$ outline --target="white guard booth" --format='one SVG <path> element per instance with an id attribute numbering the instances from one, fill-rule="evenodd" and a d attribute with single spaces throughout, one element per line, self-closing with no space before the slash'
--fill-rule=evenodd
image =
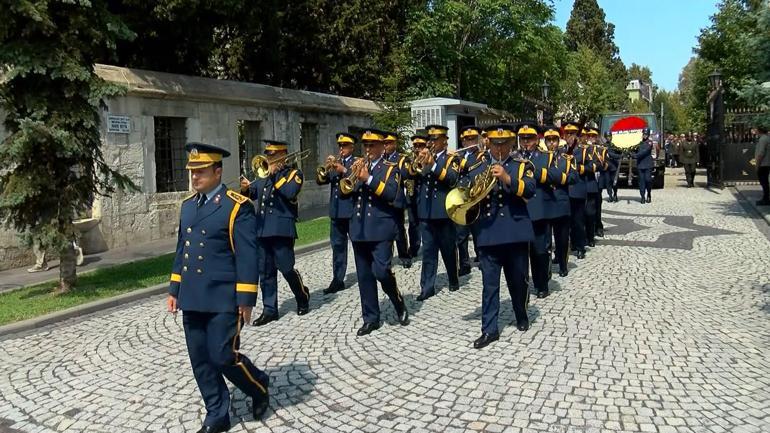
<path id="1" fill-rule="evenodd" d="M 450 150 L 457 150 L 460 129 L 466 126 L 484 123 L 477 123 L 479 119 L 491 111 L 486 104 L 448 98 L 437 97 L 417 100 L 410 102 L 412 121 L 412 125 L 415 131 L 423 130 L 426 125 L 437 124 L 444 125 L 449 128 L 448 146 Z"/>

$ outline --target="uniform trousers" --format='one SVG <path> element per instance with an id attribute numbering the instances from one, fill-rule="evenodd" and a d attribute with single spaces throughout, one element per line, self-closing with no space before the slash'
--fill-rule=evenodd
<path id="1" fill-rule="evenodd" d="M 530 243 L 529 254 L 530 266 L 534 288 L 538 291 L 544 291 L 548 288 L 548 284 L 550 271 L 550 254 L 548 249 L 552 235 L 550 220 L 546 219 L 532 221 L 532 224 L 535 237 L 534 241 Z"/>
<path id="2" fill-rule="evenodd" d="M 438 257 L 439 251 L 447 271 L 449 286 L 458 286 L 459 282 L 457 262 L 456 234 L 455 223 L 448 219 L 433 219 L 421 221 L 421 229 L 423 245 L 423 253 L 421 277 L 421 294 L 435 294 L 435 283 L 438 267 Z"/>
<path id="3" fill-rule="evenodd" d="M 586 241 L 585 223 L 586 219 L 585 213 L 586 207 L 586 199 L 570 197 L 571 228 L 570 233 L 570 238 L 572 242 L 572 248 L 577 251 L 585 251 Z"/>
<path id="4" fill-rule="evenodd" d="M 300 274 L 295 268 L 294 239 L 289 237 L 266 237 L 259 239 L 260 281 L 264 308 L 263 313 L 273 315 L 278 313 L 277 272 L 280 271 L 289 285 L 296 299 L 298 306 L 307 305 L 309 298 L 309 293 L 304 285 Z"/>
<path id="5" fill-rule="evenodd" d="M 347 268 L 348 252 L 348 245 L 349 227 L 350 219 L 346 218 L 332 218 L 330 225 L 330 240 L 332 251 L 333 273 L 333 282 L 341 284 L 344 280 Z"/>
<path id="6" fill-rule="evenodd" d="M 407 237 L 407 231 L 405 225 L 405 213 L 404 209 L 395 209 L 397 231 L 395 240 L 397 252 L 399 259 L 407 259 L 411 257 L 409 250 L 409 245 Z"/>
<path id="7" fill-rule="evenodd" d="M 648 197 L 651 196 L 652 182 L 652 169 L 638 169 L 639 173 L 639 188 L 640 194 L 643 198 L 645 196 L 645 192 Z"/>
<path id="8" fill-rule="evenodd" d="M 421 231 L 416 209 L 416 203 L 409 203 L 407 206 L 408 222 L 409 252 L 411 257 L 415 257 L 417 256 L 421 246 Z"/>
<path id="9" fill-rule="evenodd" d="M 183 324 L 189 356 L 196 382 L 203 398 L 207 414 L 203 425 L 214 426 L 229 425 L 230 393 L 224 379 L 225 377 L 245 394 L 253 398 L 265 398 L 270 379 L 267 374 L 253 365 L 247 357 L 239 353 L 241 318 L 237 312 L 224 313 L 183 311 Z"/>
<path id="10" fill-rule="evenodd" d="M 482 333 L 491 334 L 498 333 L 498 320 L 500 304 L 500 276 L 501 268 L 505 276 L 514 311 L 517 321 L 527 319 L 526 307 L 528 295 L 527 284 L 525 279 L 528 272 L 528 242 L 523 242 L 513 243 L 489 246 L 479 246 L 479 255 L 483 286 L 482 293 Z"/>
<path id="11" fill-rule="evenodd" d="M 396 280 L 391 268 L 392 250 L 392 241 L 384 241 L 364 242 L 354 241 L 353 245 L 358 283 L 361 300 L 362 316 L 365 323 L 378 323 L 380 319 L 380 311 L 377 284 L 379 280 L 383 290 L 395 307 L 403 304 L 403 298 L 398 290 Z"/>

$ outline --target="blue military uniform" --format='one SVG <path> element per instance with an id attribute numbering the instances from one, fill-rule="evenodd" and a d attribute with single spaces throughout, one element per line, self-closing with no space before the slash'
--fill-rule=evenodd
<path id="1" fill-rule="evenodd" d="M 194 375 L 206 407 L 205 427 L 222 432 L 230 427 L 229 411 L 230 395 L 223 376 L 252 398 L 256 418 L 261 415 L 267 406 L 269 377 L 239 351 L 242 317 L 237 310 L 239 306 L 252 308 L 256 302 L 258 287 L 258 274 L 254 265 L 257 260 L 254 209 L 249 199 L 220 185 L 211 191 L 196 193 L 185 200 L 181 207 L 178 240 L 168 293 L 177 299 L 177 307 L 183 311 L 183 324 L 188 351 Z M 189 143 L 186 148 L 190 153 L 189 169 L 205 168 L 220 163 L 222 156 L 229 156 L 229 151 L 201 143 Z"/>
<path id="2" fill-rule="evenodd" d="M 406 193 L 401 185 L 396 197 L 392 204 L 396 208 L 397 228 L 397 233 L 395 241 L 398 257 L 405 267 L 411 267 L 411 257 L 409 243 L 412 239 L 407 239 L 407 232 L 405 224 L 405 211 L 408 206 Z M 385 160 L 392 163 L 398 169 L 399 179 L 402 179 L 406 173 L 406 156 L 396 151 L 389 154 L 384 155 Z M 386 133 L 386 138 L 396 140 L 396 133 Z"/>
<path id="3" fill-rule="evenodd" d="M 617 171 L 620 165 L 621 154 L 612 150 L 611 146 L 611 133 L 607 132 L 605 135 L 606 139 L 605 154 L 606 169 L 602 173 L 602 175 L 599 180 L 599 184 L 600 192 L 606 190 L 608 194 L 610 202 L 617 201 L 617 188 L 616 181 Z"/>
<path id="4" fill-rule="evenodd" d="M 649 139 L 649 129 L 644 129 L 643 135 L 646 131 L 646 137 L 640 142 L 638 151 L 634 155 L 639 175 L 639 187 L 641 198 L 641 202 L 645 204 L 645 191 L 647 197 L 646 202 L 651 202 L 652 176 L 652 170 L 654 167 L 654 161 L 652 155 L 653 146 L 651 141 Z"/>
<path id="5" fill-rule="evenodd" d="M 444 150 L 435 154 L 433 167 L 425 166 L 423 172 L 416 175 L 417 211 L 421 226 L 423 253 L 421 276 L 421 293 L 417 300 L 425 300 L 435 294 L 435 283 L 438 267 L 438 257 L 439 251 L 447 271 L 449 290 L 454 291 L 459 289 L 459 279 L 457 262 L 456 233 L 455 224 L 449 219 L 445 207 L 446 194 L 457 184 L 459 177 L 458 170 L 459 164 L 454 155 L 450 155 Z M 440 125 L 427 125 L 426 129 L 429 136 L 447 135 L 447 128 Z"/>
<path id="6" fill-rule="evenodd" d="M 585 224 L 586 242 L 588 246 L 595 247 L 595 238 L 597 222 L 597 202 L 600 201 L 600 192 L 598 184 L 597 174 L 602 171 L 601 163 L 597 160 L 596 147 L 594 144 L 587 144 L 586 147 L 588 149 L 586 157 L 593 163 L 587 165 L 587 173 L 585 178 L 586 184 L 586 197 Z M 598 136 L 598 132 L 594 128 L 588 127 L 582 133 L 583 135 L 594 136 Z"/>
<path id="7" fill-rule="evenodd" d="M 368 169 L 370 175 L 367 182 L 356 182 L 356 187 L 353 193 L 355 206 L 350 225 L 350 235 L 354 251 L 364 325 L 358 330 L 358 335 L 365 335 L 380 327 L 380 312 L 377 285 L 378 280 L 383 290 L 393 304 L 400 322 L 405 326 L 408 322 L 408 315 L 403 297 L 398 289 L 395 276 L 391 268 L 392 252 L 392 244 L 396 236 L 398 220 L 397 215 L 399 209 L 393 206 L 393 202 L 397 200 L 401 189 L 398 167 L 381 157 L 374 161 L 370 161 Z M 382 132 L 374 130 L 366 130 L 361 138 L 362 142 L 382 141 Z"/>
<path id="8" fill-rule="evenodd" d="M 528 272 L 528 246 L 534 239 L 534 234 L 526 203 L 535 194 L 536 186 L 530 164 L 507 156 L 504 160 L 496 161 L 489 150 L 485 155 L 484 161 L 471 171 L 469 178 L 473 180 L 486 171 L 488 166 L 495 164 L 501 164 L 511 179 L 511 185 L 504 185 L 499 180 L 492 190 L 480 203 L 479 217 L 475 222 L 483 284 L 482 297 L 482 337 L 474 342 L 474 347 L 480 348 L 499 338 L 498 321 L 499 310 L 500 272 L 504 272 L 512 302 L 518 329 L 525 331 L 530 327 L 526 309 L 528 294 L 526 279 Z M 500 125 L 486 128 L 489 140 L 514 139 L 514 134 L 510 127 Z"/>
<path id="9" fill-rule="evenodd" d="M 296 222 L 298 215 L 298 207 L 297 198 L 303 185 L 303 173 L 297 168 L 285 165 L 275 173 L 264 178 L 258 178 L 250 184 L 247 192 L 249 197 L 254 201 L 256 209 L 256 233 L 260 250 L 260 261 L 259 265 L 263 299 L 263 314 L 254 322 L 256 326 L 263 325 L 278 318 L 277 274 L 279 270 L 286 280 L 296 299 L 298 316 L 306 314 L 309 309 L 309 290 L 304 285 L 300 274 L 295 268 L 294 242 L 297 237 Z M 266 140 L 265 151 L 284 151 L 289 147 L 286 143 L 273 140 Z"/>
<path id="10" fill-rule="evenodd" d="M 348 173 L 355 159 L 351 155 L 339 161 L 346 170 L 343 175 L 335 170 L 330 170 L 325 173 L 317 172 L 316 181 L 318 185 L 330 185 L 329 206 L 330 228 L 330 242 L 332 250 L 333 277 L 329 287 L 323 292 L 330 293 L 345 289 L 344 281 L 347 268 L 349 227 L 354 205 L 351 196 L 341 193 L 339 183 Z M 340 133 L 336 135 L 337 143 L 341 146 L 355 144 L 355 136 L 345 133 Z"/>
<path id="11" fill-rule="evenodd" d="M 555 160 L 552 153 L 543 153 L 536 149 L 531 151 L 525 149 L 521 151 L 521 156 L 531 164 L 536 185 L 536 191 L 534 195 L 527 203 L 527 208 L 534 232 L 534 239 L 529 248 L 529 257 L 533 283 L 535 289 L 539 297 L 544 297 L 548 295 L 548 282 L 550 278 L 550 249 L 552 234 L 552 220 L 557 216 L 556 200 L 554 186 L 562 181 L 561 172 L 554 165 Z M 518 126 L 518 136 L 532 136 L 537 137 L 538 132 L 533 123 L 525 123 Z"/>
<path id="12" fill-rule="evenodd" d="M 417 209 L 418 205 L 415 174 L 408 169 L 402 172 L 402 181 L 407 207 L 409 247 L 409 254 L 411 258 L 417 257 L 421 247 L 421 231 Z M 429 137 L 421 135 L 414 135 L 411 138 L 413 144 L 420 144 L 425 145 Z M 410 159 L 408 168 L 411 168 L 412 161 Z"/>
<path id="13" fill-rule="evenodd" d="M 583 258 L 585 254 L 586 242 L 586 203 L 588 195 L 587 186 L 589 179 L 594 176 L 594 167 L 593 162 L 590 156 L 589 148 L 585 146 L 577 146 L 572 150 L 573 162 L 577 171 L 579 176 L 577 181 L 569 187 L 570 205 L 572 223 L 570 236 L 572 240 L 572 246 L 577 252 L 578 258 Z"/>
<path id="14" fill-rule="evenodd" d="M 553 204 L 553 208 L 552 213 L 555 217 L 552 221 L 554 237 L 554 245 L 555 261 L 559 267 L 559 275 L 563 277 L 568 275 L 568 263 L 571 219 L 570 198 L 569 193 L 570 187 L 579 181 L 579 175 L 573 163 L 571 155 L 569 157 L 559 152 L 553 152 L 555 160 L 554 165 L 560 173 L 560 179 L 558 184 L 554 188 L 554 195 L 556 200 Z"/>
<path id="15" fill-rule="evenodd" d="M 458 272 L 459 276 L 467 275 L 472 270 L 472 264 L 468 249 L 468 243 L 472 233 L 472 225 L 462 225 L 456 224 L 456 232 L 457 234 L 456 245 L 458 252 Z M 458 173 L 460 183 L 468 175 L 469 171 L 479 160 L 483 156 L 483 151 L 479 150 L 479 145 L 470 149 L 460 149 L 457 153 L 460 158 Z M 465 139 L 466 137 L 475 138 L 479 137 L 481 133 L 481 128 L 477 126 L 466 126 L 461 131 L 461 138 Z M 478 253 L 475 235 L 472 242 L 475 256 L 478 257 Z"/>

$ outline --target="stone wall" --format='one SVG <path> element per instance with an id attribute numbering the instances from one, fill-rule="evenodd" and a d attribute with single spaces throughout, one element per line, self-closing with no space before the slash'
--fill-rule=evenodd
<path id="1" fill-rule="evenodd" d="M 284 140 L 290 143 L 290 151 L 299 150 L 301 122 L 318 124 L 318 145 L 314 167 L 331 154 L 336 154 L 337 148 L 334 135 L 353 125 L 364 127 L 371 124 L 370 115 L 379 108 L 371 101 L 277 88 L 248 83 L 233 82 L 145 71 L 102 65 L 97 65 L 97 71 L 104 79 L 127 86 L 127 94 L 106 101 L 107 109 L 102 112 L 102 134 L 104 157 L 109 164 L 131 178 L 139 188 L 139 192 L 115 192 L 109 197 L 99 197 L 94 204 L 93 216 L 101 221 L 87 237 L 86 254 L 100 247 L 115 248 L 176 236 L 180 203 L 190 192 L 157 193 L 155 182 L 155 116 L 185 118 L 186 141 L 199 141 L 213 144 L 229 149 L 234 156 L 224 160 L 223 180 L 232 188 L 238 189 L 238 179 L 241 171 L 237 156 L 238 120 L 260 121 L 260 138 Z M 0 269 L 19 267 L 32 261 L 32 254 L 19 243 L 18 237 L 14 232 L 0 231 Z M 328 205 L 328 188 L 315 185 L 315 171 L 305 174 L 305 181 L 299 201 L 301 210 Z M 108 133 L 107 118 L 111 115 L 130 117 L 130 133 Z M 247 177 L 254 178 L 253 173 L 247 173 Z"/>

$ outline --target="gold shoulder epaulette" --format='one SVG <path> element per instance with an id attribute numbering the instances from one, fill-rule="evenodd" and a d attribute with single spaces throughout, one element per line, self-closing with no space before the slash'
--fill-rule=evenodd
<path id="1" fill-rule="evenodd" d="M 242 204 L 249 200 L 248 197 L 242 195 L 232 190 L 228 190 L 226 193 L 228 197 L 229 197 L 239 204 Z"/>
<path id="2" fill-rule="evenodd" d="M 398 164 L 397 162 L 393 162 L 388 160 L 383 160 L 383 162 L 385 165 L 392 166 L 397 166 Z"/>

